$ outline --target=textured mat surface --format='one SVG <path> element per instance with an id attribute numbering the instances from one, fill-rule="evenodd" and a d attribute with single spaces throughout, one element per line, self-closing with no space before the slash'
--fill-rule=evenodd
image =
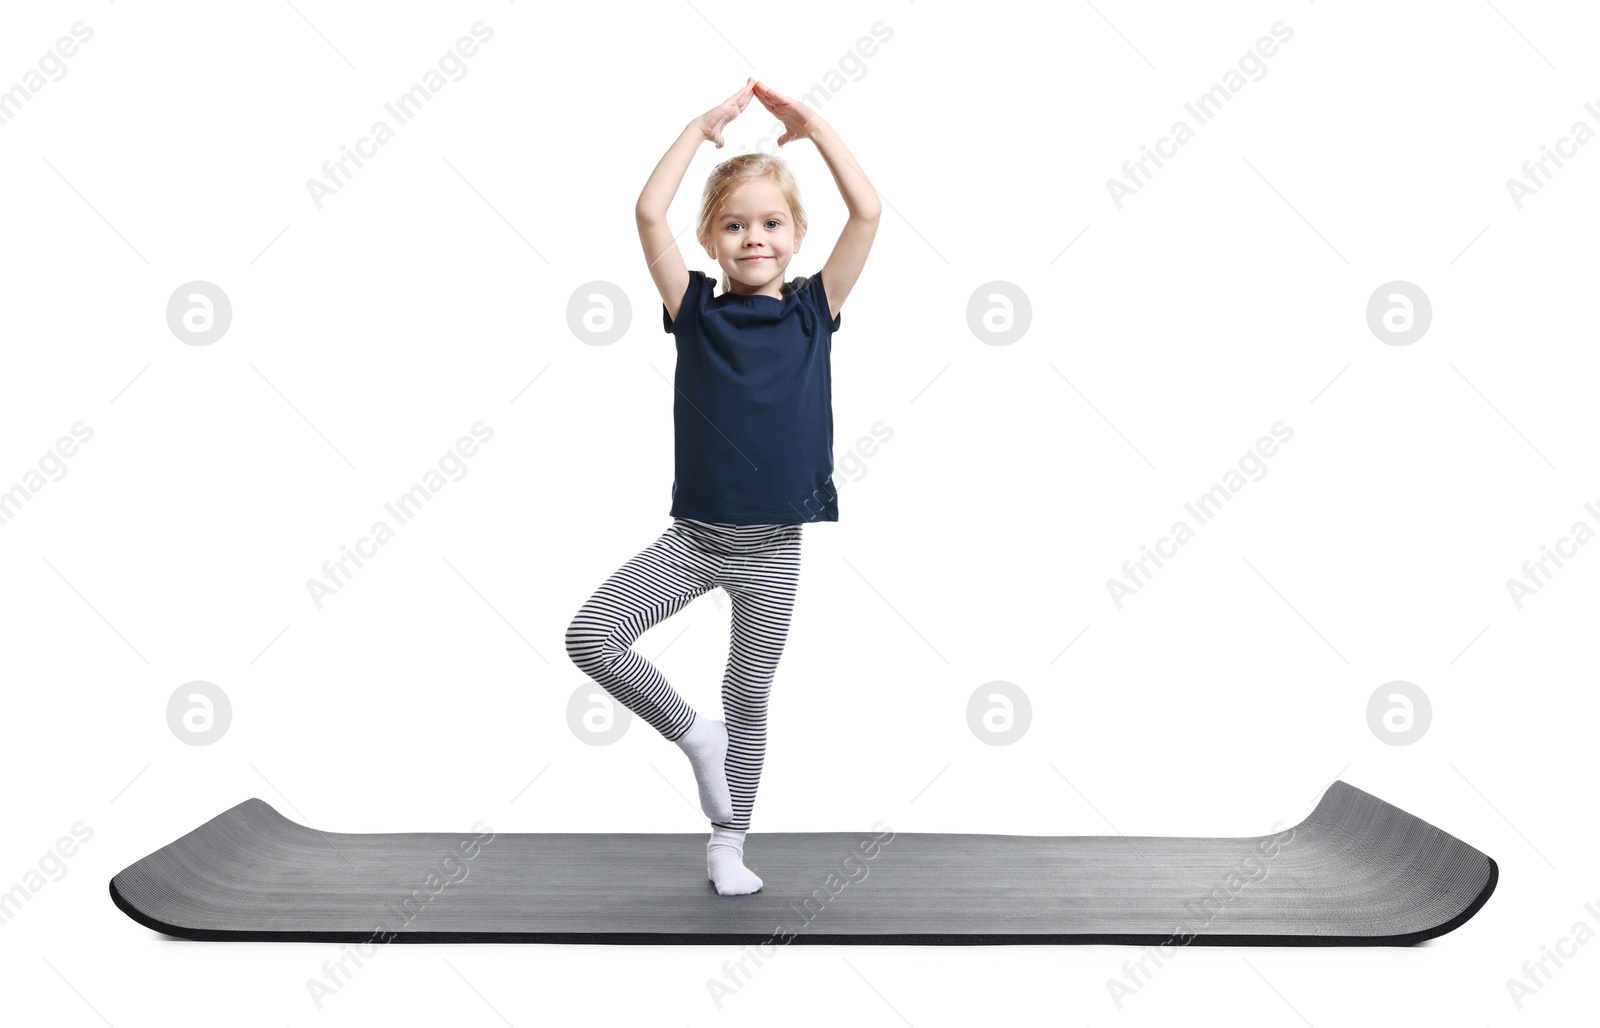
<path id="1" fill-rule="evenodd" d="M 1499 872 L 1493 859 L 1436 827 L 1355 787 L 1336 780 L 1301 824 L 1259 837 L 1024 836 L 893 832 L 884 826 L 862 832 L 748 834 L 744 853 L 765 886 L 752 896 L 721 897 L 705 877 L 704 833 L 495 833 L 481 823 L 464 832 L 352 834 L 319 831 L 288 820 L 261 799 L 248 799 L 126 868 L 110 881 L 113 902 L 139 924 L 174 936 L 206 940 L 438 942 L 954 944 L 1087 943 L 1242 945 L 1399 945 L 1443 935 L 1468 920 L 1493 893 Z"/>

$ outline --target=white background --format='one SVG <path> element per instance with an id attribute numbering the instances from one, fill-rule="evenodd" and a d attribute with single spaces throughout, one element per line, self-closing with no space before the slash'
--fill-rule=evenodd
<path id="1" fill-rule="evenodd" d="M 94 435 L 0 530 L 6 789 L 0 889 L 10 889 L 80 820 L 94 835 L 0 932 L 9 1016 L 87 1025 L 629 1022 L 970 1024 L 982 1018 L 1075 1024 L 1568 1024 L 1593 1017 L 1600 955 L 1588 944 L 1518 1011 L 1505 986 L 1600 903 L 1593 863 L 1594 621 L 1600 558 L 1585 547 L 1519 610 L 1506 586 L 1597 507 L 1593 226 L 1600 145 L 1589 143 L 1518 209 L 1505 184 L 1600 104 L 1595 12 L 1578 3 L 981 4 L 578 4 L 80 3 L 8 5 L 0 35 L 0 88 L 11 88 L 80 20 L 95 34 L 0 130 L 4 303 L 0 310 L 0 489 L 11 489 L 80 420 Z M 669 524 L 673 353 L 631 216 L 640 187 L 683 125 L 755 77 L 798 99 L 844 62 L 855 70 L 820 108 L 885 200 L 882 226 L 834 342 L 836 464 L 880 421 L 894 433 L 840 488 L 840 522 L 806 526 L 799 602 L 772 698 L 769 755 L 750 833 L 859 830 L 1252 836 L 1301 819 L 1338 777 L 1463 838 L 1500 862 L 1499 890 L 1467 925 L 1416 949 L 1186 949 L 1119 1010 L 1106 987 L 1136 950 L 1124 947 L 788 947 L 719 1011 L 705 988 L 738 947 L 389 946 L 319 1011 L 305 987 L 338 946 L 172 942 L 130 921 L 109 902 L 109 877 L 246 797 L 328 831 L 705 831 L 686 759 L 641 722 L 607 748 L 575 739 L 565 705 L 584 680 L 562 649 L 565 626 L 592 589 Z M 481 419 L 494 439 L 321 610 L 306 587 Z M 320 210 L 305 186 L 481 20 L 494 38 Z M 716 714 L 729 611 L 710 593 L 638 641 L 691 702 Z M 1107 587 L 1281 420 L 1294 438 L 1120 610 Z M 807 141 L 786 146 L 814 226 L 790 275 L 820 269 L 846 214 L 825 162 Z M 1015 745 L 987 746 L 967 728 L 967 698 L 994 679 L 1026 691 L 1034 721 Z M 194 279 L 225 290 L 234 320 L 217 343 L 187 346 L 166 325 L 167 298 Z M 626 291 L 633 325 L 613 346 L 588 346 L 567 327 L 568 297 L 594 279 Z M 167 727 L 168 697 L 194 679 L 226 691 L 234 720 L 220 742 L 192 747 Z M 778 134 L 755 101 L 690 167 L 670 218 L 689 227 L 711 166 Z M 1392 279 L 1426 291 L 1434 320 L 1415 344 L 1390 346 L 1367 328 L 1367 298 Z M 1368 728 L 1368 696 L 1397 678 L 1428 693 L 1434 720 L 1419 742 L 1395 747 Z M 991 280 L 1026 292 L 1034 319 L 1019 342 L 992 347 L 968 328 L 967 300 Z M 1184 112 L 1281 20 L 1294 35 L 1208 125 Z M 1182 117 L 1196 135 L 1119 210 L 1105 184 Z M 893 34 L 866 60 L 847 57 L 880 20 Z M 689 266 L 716 271 L 688 233 L 679 238 Z"/>

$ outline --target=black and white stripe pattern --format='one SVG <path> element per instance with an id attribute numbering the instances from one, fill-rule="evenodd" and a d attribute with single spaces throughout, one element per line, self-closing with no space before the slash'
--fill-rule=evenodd
<path id="1" fill-rule="evenodd" d="M 802 524 L 732 525 L 678 518 L 658 539 L 612 574 L 578 611 L 565 633 L 566 649 L 573 662 L 632 712 L 674 741 L 686 733 L 697 715 L 652 664 L 631 648 L 640 635 L 714 587 L 722 586 L 733 604 L 730 649 L 722 690 L 724 716 L 730 737 L 726 766 L 734 812 L 731 821 L 712 823 L 735 830 L 747 831 L 765 756 L 768 700 L 776 669 L 784 648 L 796 596 L 800 566 Z"/>

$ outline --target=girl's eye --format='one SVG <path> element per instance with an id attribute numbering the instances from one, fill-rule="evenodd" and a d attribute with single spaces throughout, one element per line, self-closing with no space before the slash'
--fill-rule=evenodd
<path id="1" fill-rule="evenodd" d="M 768 224 L 774 226 L 778 226 L 780 223 L 775 219 L 769 219 Z"/>

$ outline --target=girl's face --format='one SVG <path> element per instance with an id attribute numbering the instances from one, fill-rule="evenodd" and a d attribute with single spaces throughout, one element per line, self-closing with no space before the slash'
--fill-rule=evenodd
<path id="1" fill-rule="evenodd" d="M 728 278 L 731 292 L 742 294 L 764 293 L 781 299 L 781 289 L 791 257 L 799 248 L 789 207 L 779 184 L 769 178 L 746 184 L 730 194 L 712 225 L 711 237 L 705 242 L 708 254 L 716 259 Z"/>

